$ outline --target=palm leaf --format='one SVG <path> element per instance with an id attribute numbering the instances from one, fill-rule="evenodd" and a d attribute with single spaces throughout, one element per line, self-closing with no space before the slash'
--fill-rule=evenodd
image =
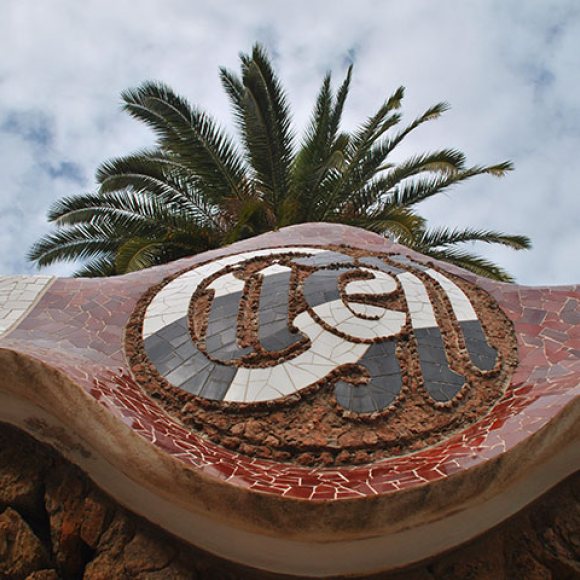
<path id="1" fill-rule="evenodd" d="M 83 196 L 76 196 L 62 199 L 51 209 L 50 216 L 59 226 L 87 223 L 97 224 L 102 223 L 114 224 L 115 229 L 131 231 L 137 235 L 149 235 L 164 228 L 182 229 L 201 228 L 208 227 L 207 222 L 189 208 L 185 209 L 165 203 L 157 197 L 147 193 L 139 192 L 127 192 L 121 191 L 101 195 L 95 194 L 87 194 Z M 208 228 L 212 229 L 214 223 L 210 223 Z"/>
<path id="2" fill-rule="evenodd" d="M 293 135 L 291 130 L 290 113 L 285 94 L 278 79 L 275 74 L 265 52 L 260 46 L 256 44 L 250 56 L 242 55 L 242 80 L 244 87 L 242 136 L 257 184 L 257 188 L 269 202 L 277 216 L 281 204 L 288 194 L 292 156 Z"/>
<path id="3" fill-rule="evenodd" d="M 353 68 L 352 63 L 348 68 L 346 76 L 343 82 L 337 92 L 333 111 L 331 116 L 329 129 L 330 139 L 334 142 L 338 133 L 347 96 L 349 91 Z"/>
<path id="4" fill-rule="evenodd" d="M 481 230 L 468 228 L 462 229 L 451 229 L 443 227 L 425 231 L 422 234 L 415 242 L 415 247 L 428 249 L 468 242 L 480 242 L 504 245 L 515 250 L 531 249 L 531 241 L 527 236 L 521 235 L 509 235 L 499 232 L 491 230 Z"/>
<path id="5" fill-rule="evenodd" d="M 99 191 L 104 194 L 125 190 L 129 190 L 133 192 L 152 195 L 158 198 L 161 202 L 189 213 L 193 217 L 198 225 L 204 224 L 218 227 L 219 221 L 217 217 L 219 206 L 206 196 L 203 186 L 191 173 L 181 167 L 174 164 L 159 164 L 156 159 L 152 159 L 147 156 L 135 155 L 111 160 L 101 165 L 98 171 L 97 178 L 101 185 Z"/>
<path id="6" fill-rule="evenodd" d="M 322 219 L 326 219 L 326 215 L 331 212 L 333 206 L 342 204 L 350 193 L 366 180 L 361 170 L 361 165 L 371 152 L 374 144 L 383 134 L 400 121 L 400 114 L 391 112 L 400 108 L 402 99 L 404 95 L 404 87 L 399 87 L 383 104 L 376 113 L 372 116 L 351 136 L 343 170 L 335 174 L 332 179 L 327 182 L 325 196 L 327 200 L 322 213 Z"/>
<path id="7" fill-rule="evenodd" d="M 88 258 L 99 257 L 103 254 L 114 252 L 123 239 L 123 234 L 107 224 L 100 224 L 84 223 L 75 225 L 68 228 L 63 228 L 44 236 L 33 245 L 28 254 L 28 259 L 34 261 L 40 266 L 47 266 L 58 261 L 69 261 L 80 260 Z"/>
<path id="8" fill-rule="evenodd" d="M 295 200 L 295 205 L 291 206 L 302 215 L 309 216 L 311 205 L 316 203 L 316 191 L 319 185 L 323 180 L 327 169 L 333 164 L 328 162 L 331 155 L 330 147 L 333 140 L 331 136 L 331 118 L 333 111 L 333 100 L 330 74 L 327 74 L 323 81 L 315 106 L 310 123 L 306 131 L 301 147 L 294 159 L 292 170 L 292 196 Z M 290 221 L 286 216 L 285 221 Z M 300 217 L 296 216 L 300 222 Z"/>
<path id="9" fill-rule="evenodd" d="M 115 268 L 116 272 L 123 274 L 154 266 L 160 263 L 160 258 L 168 241 L 164 238 L 151 239 L 145 238 L 133 237 L 118 248 L 115 258 Z"/>
<path id="10" fill-rule="evenodd" d="M 222 67 L 220 70 L 220 79 L 223 87 L 230 101 L 235 119 L 241 134 L 244 135 L 245 119 L 245 112 L 244 101 L 246 89 L 239 76 Z"/>
<path id="11" fill-rule="evenodd" d="M 405 244 L 409 240 L 415 240 L 425 228 L 425 219 L 419 216 L 407 208 L 394 208 L 388 214 L 379 219 L 373 218 L 372 216 L 361 214 L 347 223 L 357 227 L 363 227 L 368 230 L 388 237 L 394 241 Z"/>
<path id="12" fill-rule="evenodd" d="M 386 203 L 390 205 L 396 205 L 409 206 L 414 205 L 446 190 L 450 187 L 479 175 L 488 174 L 500 177 L 513 168 L 511 162 L 506 162 L 491 166 L 475 166 L 462 170 L 449 173 L 439 174 L 433 177 L 415 180 L 401 184 L 392 194 L 390 198 Z"/>
<path id="13" fill-rule="evenodd" d="M 429 108 L 406 127 L 391 138 L 385 141 L 382 145 L 384 159 L 390 154 L 401 141 L 413 131 L 425 123 L 439 118 L 445 111 L 449 110 L 449 105 L 443 101 Z"/>
<path id="14" fill-rule="evenodd" d="M 80 268 L 73 273 L 73 277 L 86 277 L 90 278 L 99 277 L 107 277 L 116 275 L 114 256 L 110 254 L 104 254 L 86 263 Z"/>
<path id="15" fill-rule="evenodd" d="M 445 261 L 472 272 L 479 276 L 485 277 L 502 282 L 514 282 L 513 277 L 502 268 L 490 261 L 479 256 L 457 249 L 446 248 L 442 250 L 423 250 L 424 254 L 432 257 L 435 259 Z"/>
<path id="16" fill-rule="evenodd" d="M 176 156 L 178 162 L 192 171 L 196 178 L 202 182 L 207 193 L 212 199 L 217 200 L 228 194 L 244 198 L 245 166 L 234 144 L 207 114 L 191 106 L 164 84 L 148 82 L 135 89 L 122 93 L 126 111 L 152 128 L 157 135 L 160 147 Z"/>

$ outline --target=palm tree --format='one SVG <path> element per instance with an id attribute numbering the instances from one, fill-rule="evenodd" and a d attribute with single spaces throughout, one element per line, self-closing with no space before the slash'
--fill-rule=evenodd
<path id="1" fill-rule="evenodd" d="M 239 143 L 228 136 L 212 118 L 160 83 L 147 82 L 122 94 L 125 111 L 151 128 L 157 137 L 156 147 L 104 162 L 97 171 L 97 192 L 63 198 L 49 210 L 49 219 L 57 229 L 34 243 L 28 257 L 42 267 L 60 260 L 86 260 L 76 276 L 102 276 L 124 273 L 159 264 L 292 224 L 314 221 L 335 222 L 358 226 L 386 236 L 436 258 L 446 260 L 483 275 L 508 282 L 512 278 L 497 265 L 459 248 L 457 244 L 474 241 L 503 244 L 516 249 L 530 248 L 528 237 L 483 230 L 429 230 L 414 206 L 462 181 L 484 174 L 502 176 L 513 168 L 510 161 L 488 166 L 466 166 L 464 154 L 451 148 L 418 155 L 397 164 L 390 161 L 391 153 L 406 136 L 426 122 L 436 119 L 449 107 L 444 103 L 436 104 L 404 128 L 397 130 L 404 90 L 401 86 L 355 132 L 341 131 L 341 118 L 351 82 L 352 66 L 336 92 L 332 90 L 330 73 L 324 77 L 309 124 L 298 146 L 291 125 L 291 116 L 286 96 L 265 50 L 257 44 L 249 55 L 241 54 L 241 75 L 220 69 L 221 82 L 230 100 L 240 135 Z"/>

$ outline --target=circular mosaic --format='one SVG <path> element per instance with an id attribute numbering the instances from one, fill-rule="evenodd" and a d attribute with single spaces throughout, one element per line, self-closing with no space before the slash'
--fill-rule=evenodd
<path id="1" fill-rule="evenodd" d="M 371 253 L 347 247 L 263 249 L 220 259 L 181 272 L 155 287 L 141 299 L 127 330 L 127 351 L 136 380 L 173 415 L 193 429 L 226 446 L 250 455 L 314 465 L 360 463 L 409 452 L 434 444 L 486 414 L 501 395 L 517 363 L 515 340 L 511 324 L 490 296 L 465 280 L 401 255 Z"/>

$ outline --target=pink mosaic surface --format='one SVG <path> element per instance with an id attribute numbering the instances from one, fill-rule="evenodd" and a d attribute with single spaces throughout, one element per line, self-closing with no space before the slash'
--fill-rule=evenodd
<path id="1" fill-rule="evenodd" d="M 152 444 L 181 461 L 233 485 L 265 493 L 308 500 L 340 500 L 395 492 L 441 479 L 483 463 L 506 452 L 542 428 L 580 393 L 580 286 L 535 288 L 495 283 L 441 263 L 440 267 L 458 275 L 488 291 L 514 323 L 518 344 L 520 363 L 505 394 L 486 417 L 441 443 L 413 454 L 388 459 L 369 465 L 339 468 L 313 468 L 256 459 L 225 449 L 190 432 L 171 419 L 133 380 L 124 355 L 124 329 L 138 299 L 148 288 L 174 273 L 195 264 L 222 256 L 272 246 L 344 244 L 378 252 L 399 252 L 424 262 L 421 256 L 368 232 L 344 226 L 309 224 L 295 226 L 226 248 L 164 266 L 118 278 L 89 280 L 57 279 L 30 312 L 11 332 L 0 339 L 0 346 L 29 354 L 65 373 L 112 414 Z"/>

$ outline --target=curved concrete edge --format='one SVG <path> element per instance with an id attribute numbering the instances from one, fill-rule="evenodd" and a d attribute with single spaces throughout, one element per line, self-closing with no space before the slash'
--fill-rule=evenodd
<path id="1" fill-rule="evenodd" d="M 237 488 L 163 454 L 106 410 L 60 372 L 31 357 L 0 348 L 0 363 L 4 371 L 0 389 L 0 420 L 14 425 L 53 447 L 86 472 L 95 483 L 125 507 L 188 542 L 221 557 L 253 567 L 298 576 L 322 577 L 330 575 L 370 573 L 403 567 L 451 549 L 487 531 L 530 503 L 580 468 L 580 397 L 568 404 L 549 424 L 508 452 L 473 469 L 415 489 L 362 499 L 324 502 L 291 499 Z"/>

